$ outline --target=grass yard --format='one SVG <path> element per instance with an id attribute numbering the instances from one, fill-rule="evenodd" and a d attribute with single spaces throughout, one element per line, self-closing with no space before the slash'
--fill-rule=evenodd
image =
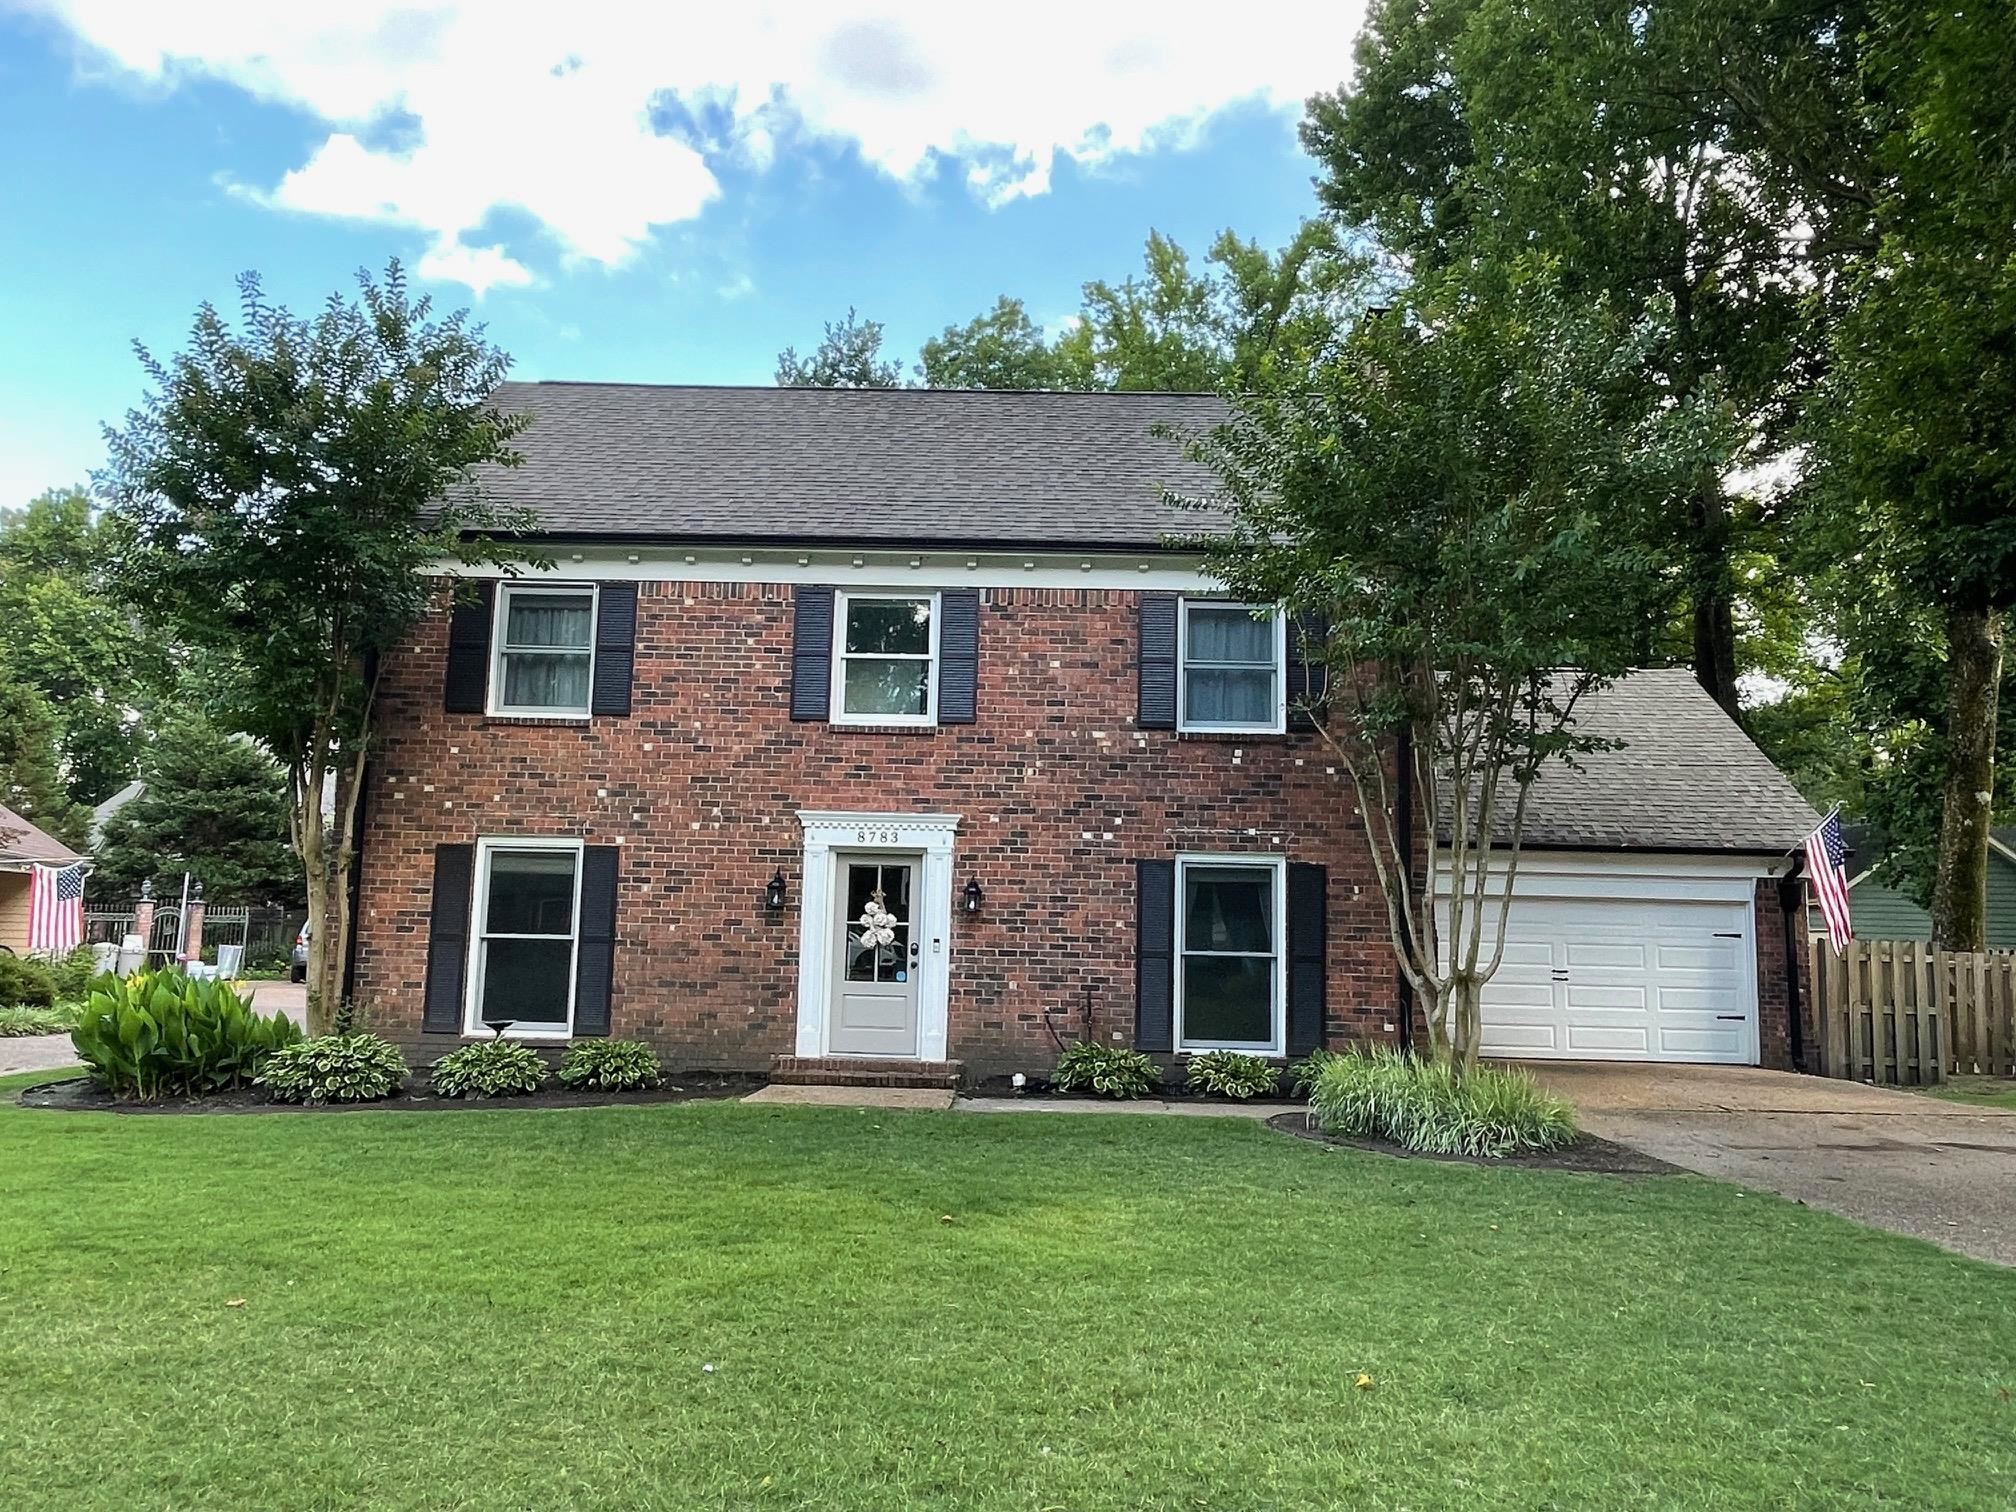
<path id="1" fill-rule="evenodd" d="M 894 1114 L 709 1105 L 514 1112 L 148 1118 L 32 1112 L 13 1107 L 14 1077 L 0 1083 L 0 1478 L 8 1507 L 500 1507 L 1095 1508 L 1492 1507 L 2007 1507 L 2016 1477 L 2016 1274 L 1693 1177 L 1625 1179 L 1431 1165 L 1326 1149 L 1232 1119 Z"/>
<path id="2" fill-rule="evenodd" d="M 1946 1083 L 1924 1089 L 1927 1093 L 1950 1101 L 1991 1108 L 2016 1109 L 2016 1082 L 2006 1078 L 1975 1076 L 1954 1077 Z"/>

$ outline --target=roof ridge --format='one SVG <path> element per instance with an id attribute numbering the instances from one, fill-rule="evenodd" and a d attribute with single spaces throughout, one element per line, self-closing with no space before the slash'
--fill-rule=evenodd
<path id="1" fill-rule="evenodd" d="M 568 387 L 680 391 L 798 393 L 836 395 L 874 395 L 923 397 L 945 395 L 988 395 L 1034 397 L 1134 399 L 1177 398 L 1219 399 L 1220 395 L 1208 390 L 1010 389 L 970 387 L 875 386 L 871 387 L 844 386 L 665 382 L 544 378 L 523 380 L 506 379 L 500 386 Z"/>

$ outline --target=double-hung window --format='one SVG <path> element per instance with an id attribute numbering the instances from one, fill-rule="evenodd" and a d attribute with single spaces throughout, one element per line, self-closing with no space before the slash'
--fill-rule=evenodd
<path id="1" fill-rule="evenodd" d="M 1285 731 L 1286 617 L 1269 608 L 1207 600 L 1186 600 L 1182 602 L 1179 633 L 1179 729 L 1186 731 L 1276 733 Z"/>
<path id="2" fill-rule="evenodd" d="M 574 840 L 497 839 L 479 841 L 467 1031 L 480 1032 L 487 1023 L 508 1021 L 514 1034 L 564 1037 L 571 1031 L 578 930 L 582 843 Z"/>
<path id="3" fill-rule="evenodd" d="M 836 634 L 832 695 L 833 720 L 858 724 L 933 725 L 937 716 L 938 599 L 935 594 L 905 595 L 843 592 L 835 595 Z"/>
<path id="4" fill-rule="evenodd" d="M 1180 1050 L 1234 1049 L 1262 1055 L 1283 1052 L 1285 867 L 1278 859 L 1194 857 L 1178 859 L 1177 890 L 1176 1046 Z"/>
<path id="5" fill-rule="evenodd" d="M 494 715 L 587 716 L 590 712 L 597 594 L 592 586 L 506 585 L 498 589 L 491 684 Z"/>

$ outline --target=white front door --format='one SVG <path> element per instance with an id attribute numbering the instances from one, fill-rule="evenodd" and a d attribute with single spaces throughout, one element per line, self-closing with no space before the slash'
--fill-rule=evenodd
<path id="1" fill-rule="evenodd" d="M 828 1038 L 830 1054 L 916 1058 L 918 1054 L 919 984 L 923 941 L 916 926 L 918 857 L 836 855 L 832 1012 Z"/>
<path id="2" fill-rule="evenodd" d="M 1482 991 L 1480 1048 L 1485 1057 L 1595 1059 L 1748 1063 L 1755 1061 L 1755 989 L 1748 939 L 1753 913 L 1745 904 L 1702 900 L 1609 898 L 1514 897 L 1501 968 Z"/>

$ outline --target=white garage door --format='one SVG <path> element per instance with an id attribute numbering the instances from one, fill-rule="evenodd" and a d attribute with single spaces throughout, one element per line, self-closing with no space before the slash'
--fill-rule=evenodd
<path id="1" fill-rule="evenodd" d="M 1750 952 L 1751 909 L 1742 903 L 1604 898 L 1515 897 L 1501 969 L 1483 990 L 1481 1051 L 1490 1057 L 1647 1060 L 1750 1063 L 1756 1061 L 1755 988 Z"/>

